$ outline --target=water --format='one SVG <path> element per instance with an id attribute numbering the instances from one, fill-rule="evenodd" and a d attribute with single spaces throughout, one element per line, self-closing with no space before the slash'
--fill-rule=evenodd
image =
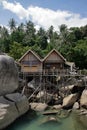
<path id="1" fill-rule="evenodd" d="M 4 130 L 87 130 L 87 124 L 86 126 L 87 122 L 87 119 L 84 119 L 84 116 L 78 116 L 75 114 L 69 114 L 71 115 L 66 118 L 60 119 L 58 119 L 58 122 L 52 122 L 52 121 L 47 123 L 43 123 L 45 118 L 47 118 L 47 116 L 45 115 L 40 114 L 31 112 L 27 113 L 27 114 L 16 121 L 10 126 Z"/>

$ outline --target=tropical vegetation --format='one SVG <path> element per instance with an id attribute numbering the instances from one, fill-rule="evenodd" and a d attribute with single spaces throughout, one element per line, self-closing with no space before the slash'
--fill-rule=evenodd
<path id="1" fill-rule="evenodd" d="M 26 21 L 26 23 L 20 23 L 18 26 L 16 22 L 13 18 L 8 21 L 9 29 L 8 29 L 4 26 L 0 26 L 0 49 L 1 51 L 6 53 L 13 57 L 14 57 L 15 60 L 17 60 L 29 49 L 31 49 L 38 53 L 41 57 L 44 57 L 48 52 L 54 48 L 56 48 L 68 61 L 75 62 L 76 66 L 80 68 L 81 69 L 87 69 L 87 25 L 86 25 L 82 27 L 73 27 L 69 28 L 64 24 L 63 24 L 59 27 L 59 31 L 55 31 L 53 26 L 50 26 L 48 30 L 43 29 L 45 28 L 40 27 L 38 31 L 37 29 L 36 31 L 34 23 L 30 21 Z"/>

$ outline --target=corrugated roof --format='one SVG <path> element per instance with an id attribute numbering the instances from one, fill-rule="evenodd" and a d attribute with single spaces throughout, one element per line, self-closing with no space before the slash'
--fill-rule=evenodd
<path id="1" fill-rule="evenodd" d="M 70 62 L 66 61 L 65 64 L 69 66 L 72 66 L 76 64 L 74 62 Z"/>

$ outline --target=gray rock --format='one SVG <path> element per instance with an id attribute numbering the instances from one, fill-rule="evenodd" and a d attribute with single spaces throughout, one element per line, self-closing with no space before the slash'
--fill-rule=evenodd
<path id="1" fill-rule="evenodd" d="M 57 117 L 63 119 L 63 118 L 67 118 L 69 115 L 71 111 L 69 110 L 70 111 L 61 109 L 59 111 L 58 109 Z"/>
<path id="2" fill-rule="evenodd" d="M 62 87 L 61 87 L 59 92 L 60 96 L 64 97 L 65 95 L 69 95 L 74 87 L 74 83 L 73 85 L 69 85 Z"/>
<path id="3" fill-rule="evenodd" d="M 87 90 L 84 90 L 82 93 L 80 100 L 80 105 L 86 108 L 87 108 Z"/>
<path id="4" fill-rule="evenodd" d="M 29 110 L 29 106 L 28 101 L 26 97 L 21 95 L 22 94 L 16 93 L 12 94 L 9 94 L 5 96 L 5 99 L 2 95 L 0 98 L 0 129 L 2 130 L 2 129 L 7 127 L 9 125 L 19 117 L 25 113 Z"/>
<path id="5" fill-rule="evenodd" d="M 31 109 L 37 111 L 43 111 L 49 106 L 47 104 L 43 103 L 39 103 L 33 102 L 35 103 L 30 103 Z"/>
<path id="6" fill-rule="evenodd" d="M 16 65 L 13 59 L 14 58 L 9 57 L 11 56 L 4 55 L 0 55 L 0 95 L 3 95 L 14 92 L 18 87 L 18 74 Z"/>
<path id="7" fill-rule="evenodd" d="M 46 92 L 42 91 L 41 91 L 39 92 L 38 93 L 36 97 L 37 99 L 41 99 L 43 96 L 43 99 Z"/>
<path id="8" fill-rule="evenodd" d="M 55 105 L 54 104 L 53 109 L 59 110 L 60 109 L 62 109 L 62 105 L 61 104 L 59 105 Z"/>
<path id="9" fill-rule="evenodd" d="M 78 115 L 86 115 L 87 117 L 87 110 L 85 110 L 79 113 L 81 114 Z"/>
<path id="10" fill-rule="evenodd" d="M 78 98 L 78 94 L 77 93 L 75 94 L 71 94 L 63 99 L 63 107 L 70 107 L 76 102 Z"/>
<path id="11" fill-rule="evenodd" d="M 1 130 L 6 127 L 14 121 L 15 121 L 18 116 L 18 112 L 16 107 L 15 104 L 15 103 L 9 101 L 2 97 L 0 97 L 0 130 Z"/>
<path id="12" fill-rule="evenodd" d="M 27 84 L 28 87 L 33 89 L 34 91 L 35 89 L 35 81 L 33 80 Z"/>
<path id="13" fill-rule="evenodd" d="M 19 113 L 19 116 L 25 113 L 29 110 L 29 104 L 27 99 L 25 95 L 21 95 L 20 93 L 15 93 L 13 94 L 9 94 L 5 96 L 7 99 L 13 101 L 11 102 L 15 102 L 17 108 Z"/>
<path id="14" fill-rule="evenodd" d="M 40 102 L 40 101 L 44 103 L 44 102 L 48 102 L 47 103 L 51 101 L 52 99 L 52 94 L 50 94 L 45 91 L 42 91 L 38 92 L 38 93 L 36 97 L 39 102 Z"/>
<path id="15" fill-rule="evenodd" d="M 63 87 L 59 90 L 64 91 L 66 91 L 64 92 L 72 90 L 74 86 L 75 85 L 70 85 Z"/>
<path id="16" fill-rule="evenodd" d="M 52 116 L 46 116 L 43 118 L 42 119 L 40 122 L 41 122 L 40 125 L 46 125 L 48 123 L 53 123 L 54 122 L 58 124 L 59 123 L 60 125 L 61 121 L 59 119 L 54 116 L 50 115 Z"/>
<path id="17" fill-rule="evenodd" d="M 84 85 L 84 80 L 81 79 L 76 81 L 78 82 L 74 85 L 80 87 L 84 87 L 85 83 Z"/>
<path id="18" fill-rule="evenodd" d="M 50 109 L 48 110 L 47 110 L 41 113 L 44 115 L 56 115 L 58 112 L 58 110 Z"/>
<path id="19" fill-rule="evenodd" d="M 77 130 L 84 130 L 82 129 L 87 130 L 87 110 L 85 109 L 81 109 L 80 111 L 76 111 L 76 113 L 74 113 L 78 116 L 74 116 L 73 122 L 74 120 L 76 124 L 76 122 L 79 123 L 79 128 L 77 127 L 75 127 L 79 129 Z M 78 127 L 78 124 L 77 125 Z"/>
<path id="20" fill-rule="evenodd" d="M 78 102 L 75 102 L 73 106 L 74 111 L 75 110 L 80 108 L 78 107 L 80 107 Z"/>

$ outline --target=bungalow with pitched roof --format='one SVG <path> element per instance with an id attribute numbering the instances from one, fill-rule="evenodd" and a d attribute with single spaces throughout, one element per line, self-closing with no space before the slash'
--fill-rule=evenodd
<path id="1" fill-rule="evenodd" d="M 43 68 L 46 69 L 51 69 L 49 70 L 58 69 L 64 69 L 64 65 L 66 60 L 56 49 L 53 49 L 53 50 L 49 52 L 47 56 L 43 59 Z"/>
<path id="2" fill-rule="evenodd" d="M 21 72 L 30 73 L 34 73 L 43 71 L 42 70 L 42 61 L 40 57 L 33 51 L 32 50 L 28 50 L 19 60 L 19 62 L 21 65 Z"/>
<path id="3" fill-rule="evenodd" d="M 66 65 L 69 66 L 68 68 L 72 68 L 70 70 L 74 69 L 73 68 L 73 64 L 68 64 L 70 65 L 66 64 L 68 63 L 64 57 L 55 49 L 54 49 L 48 53 L 44 59 L 41 59 L 34 51 L 30 50 L 27 51 L 19 60 L 19 62 L 21 66 L 21 72 L 29 73 L 33 73 L 46 72 L 46 71 L 49 72 L 47 71 L 54 72 L 52 71 L 57 70 L 59 72 L 61 71 L 62 72 L 61 70 L 67 69 Z M 71 63 L 70 61 L 69 63 Z"/>

